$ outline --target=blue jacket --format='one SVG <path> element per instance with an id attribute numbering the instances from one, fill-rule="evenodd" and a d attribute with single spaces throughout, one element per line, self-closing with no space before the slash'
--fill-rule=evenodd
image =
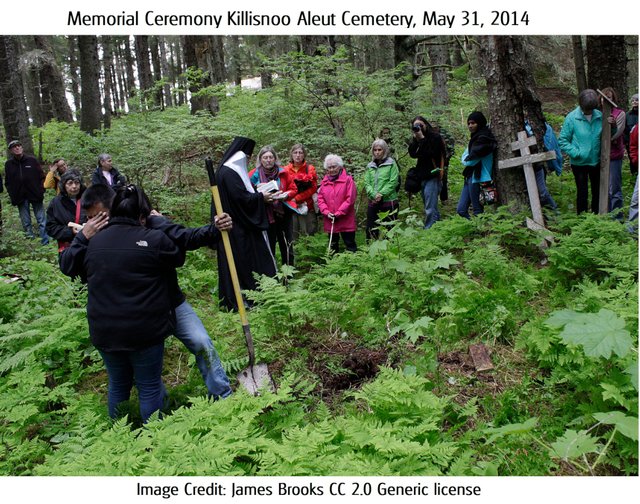
<path id="1" fill-rule="evenodd" d="M 551 126 L 547 123 L 545 123 L 546 128 L 543 140 L 546 151 L 555 151 L 556 155 L 556 159 L 547 161 L 547 166 L 550 171 L 554 170 L 557 176 L 561 176 L 563 165 L 563 155 L 559 144 L 555 134 Z M 533 136 L 533 131 L 528 121 L 525 121 L 525 129 L 529 137 Z"/>
<path id="2" fill-rule="evenodd" d="M 600 160 L 600 146 L 602 127 L 602 113 L 595 108 L 592 112 L 592 118 L 589 122 L 579 106 L 567 115 L 563 124 L 558 141 L 561 149 L 565 153 L 570 156 L 572 166 L 595 166 L 599 164 Z"/>
<path id="3" fill-rule="evenodd" d="M 475 166 L 479 163 L 481 163 L 481 169 L 479 178 L 476 175 L 476 171 L 474 170 L 471 180 L 472 183 L 488 182 L 492 180 L 493 156 L 493 151 L 480 159 L 471 160 L 467 160 L 468 154 L 468 148 L 466 148 L 461 157 L 462 163 L 465 167 L 470 166 Z"/>

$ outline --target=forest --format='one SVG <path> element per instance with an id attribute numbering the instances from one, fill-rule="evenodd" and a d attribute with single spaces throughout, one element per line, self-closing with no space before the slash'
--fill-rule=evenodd
<path id="1" fill-rule="evenodd" d="M 566 155 L 562 175 L 549 174 L 547 184 L 559 211 L 545 210 L 541 232 L 526 226 L 532 210 L 522 169 L 494 172 L 499 202 L 469 220 L 456 215 L 456 204 L 463 185 L 461 156 L 469 140 L 466 117 L 473 111 L 484 112 L 497 139 L 500 161 L 518 156 L 510 149 L 528 116 L 542 153 L 541 125 L 548 122 L 557 134 L 582 89 L 614 87 L 623 111 L 638 91 L 638 36 L 87 36 L 1 36 L 0 41 L 0 108 L 4 141 L 19 140 L 46 170 L 59 157 L 89 180 L 101 153 L 108 153 L 120 172 L 147 192 L 155 209 L 176 222 L 193 227 L 209 223 L 211 195 L 204 159 L 217 163 L 235 136 L 252 138 L 258 148 L 272 144 L 284 166 L 294 143 L 303 143 L 321 178 L 326 154 L 340 154 L 357 187 L 358 252 L 329 254 L 327 233 L 321 232 L 295 240 L 296 266 L 281 266 L 276 277 L 260 276 L 257 290 L 245 293 L 254 305 L 248 312 L 258 362 L 267 363 L 276 387 L 253 397 L 234 378 L 247 364 L 247 351 L 238 314 L 218 306 L 216 251 L 205 247 L 191 252 L 178 272 L 180 286 L 212 338 L 235 392 L 226 399 L 211 401 L 192 354 L 174 337 L 166 339 L 163 375 L 169 394 L 168 408 L 143 425 L 134 395 L 122 417 L 113 421 L 106 412 L 107 376 L 102 359 L 88 338 L 86 285 L 59 272 L 57 246 L 27 238 L 5 190 L 0 198 L 0 475 L 294 476 L 311 475 L 411 476 L 638 475 L 638 236 L 609 214 L 576 213 L 576 188 Z M 380 223 L 380 237 L 365 241 L 367 202 L 363 181 L 373 142 L 384 128 L 403 180 L 415 163 L 406 152 L 416 114 L 445 130 L 456 144 L 448 169 L 449 199 L 440 204 L 441 220 L 425 231 L 422 199 L 401 191 L 399 219 Z M 625 153 L 622 182 L 626 219 L 635 182 Z M 473 351 L 485 351 L 489 364 L 479 368 Z M 45 208 L 56 193 L 46 190 Z"/>

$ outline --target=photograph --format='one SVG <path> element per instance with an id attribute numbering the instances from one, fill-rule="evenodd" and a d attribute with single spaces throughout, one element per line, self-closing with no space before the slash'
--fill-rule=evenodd
<path id="1" fill-rule="evenodd" d="M 532 13 L 523 8 L 443 11 L 417 7 L 413 16 L 400 9 L 280 10 L 201 7 L 199 11 L 131 6 L 127 8 L 60 7 L 54 33 L 27 26 L 0 36 L 0 163 L 0 484 L 26 490 L 32 480 L 46 490 L 53 476 L 88 476 L 81 485 L 113 475 L 120 496 L 163 499 L 211 498 L 257 503 L 304 497 L 320 501 L 381 499 L 484 498 L 482 485 L 537 476 L 540 485 L 638 484 L 638 34 L 596 33 L 571 22 L 562 34 L 529 31 Z"/>

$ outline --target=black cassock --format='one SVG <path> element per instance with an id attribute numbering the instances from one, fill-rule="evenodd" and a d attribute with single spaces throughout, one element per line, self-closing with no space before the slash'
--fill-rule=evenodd
<path id="1" fill-rule="evenodd" d="M 216 173 L 216 180 L 222 205 L 222 210 L 232 217 L 233 227 L 229 235 L 232 250 L 241 290 L 252 290 L 256 288 L 254 273 L 272 276 L 276 275 L 276 264 L 266 238 L 268 223 L 266 209 L 262 194 L 255 191 L 249 181 L 247 173 L 247 164 L 253 145 L 249 144 L 250 140 L 237 138 L 227 150 Z M 219 284 L 219 296 L 221 304 L 230 309 L 237 310 L 237 304 L 222 240 L 217 244 L 217 253 Z"/>

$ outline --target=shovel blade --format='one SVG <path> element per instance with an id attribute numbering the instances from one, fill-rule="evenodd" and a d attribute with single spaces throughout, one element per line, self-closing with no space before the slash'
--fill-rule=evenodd
<path id="1" fill-rule="evenodd" d="M 266 364 L 258 364 L 253 366 L 250 366 L 239 372 L 237 376 L 238 382 L 251 394 L 255 396 L 260 394 L 260 389 L 266 389 L 275 392 L 275 387 L 272 379 L 270 375 Z"/>

